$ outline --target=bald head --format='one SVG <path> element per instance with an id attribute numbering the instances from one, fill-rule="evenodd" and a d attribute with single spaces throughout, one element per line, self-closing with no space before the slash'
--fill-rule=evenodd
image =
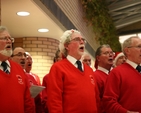
<path id="1" fill-rule="evenodd" d="M 88 53 L 84 53 L 81 58 L 82 62 L 88 65 L 89 66 L 91 66 L 91 57 Z"/>
<path id="2" fill-rule="evenodd" d="M 16 47 L 13 51 L 13 53 L 11 59 L 16 62 L 20 65 L 21 65 L 24 70 L 25 66 L 26 54 L 24 49 L 20 47 Z"/>
<path id="3" fill-rule="evenodd" d="M 31 73 L 30 72 L 32 68 L 32 65 L 33 61 L 32 57 L 30 53 L 26 52 L 27 57 L 26 57 L 25 70 L 27 73 Z"/>

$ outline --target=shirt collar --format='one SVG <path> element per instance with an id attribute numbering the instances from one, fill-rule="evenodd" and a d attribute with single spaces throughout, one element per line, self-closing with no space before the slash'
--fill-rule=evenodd
<path id="1" fill-rule="evenodd" d="M 8 67 L 10 68 L 10 64 L 8 60 L 4 61 L 6 62 Z M 3 61 L 0 61 L 0 66 L 2 62 Z"/>
<path id="2" fill-rule="evenodd" d="M 109 74 L 109 70 L 106 69 L 100 66 L 98 66 L 98 70 L 100 70 L 105 73 L 108 74 Z"/>
<path id="3" fill-rule="evenodd" d="M 126 63 L 127 63 L 133 67 L 135 70 L 136 68 L 138 64 L 137 64 L 133 62 L 128 59 L 127 58 Z"/>
<path id="4" fill-rule="evenodd" d="M 77 59 L 76 59 L 73 57 L 69 55 L 68 54 L 67 58 L 74 66 L 76 63 Z"/>

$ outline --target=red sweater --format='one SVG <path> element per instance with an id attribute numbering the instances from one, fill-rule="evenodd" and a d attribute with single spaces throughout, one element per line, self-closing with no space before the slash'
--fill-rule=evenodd
<path id="1" fill-rule="evenodd" d="M 96 80 L 100 94 L 100 98 L 104 97 L 103 96 L 105 83 L 106 83 L 106 80 L 108 76 L 107 74 L 100 70 L 96 70 L 94 73 L 94 76 Z"/>
<path id="2" fill-rule="evenodd" d="M 14 62 L 10 60 L 10 70 L 11 68 L 10 74 L 7 74 L 1 70 L 0 71 L 0 113 L 33 113 L 34 111 L 32 104 L 32 102 L 30 94 L 28 85 L 27 80 L 25 73 L 21 67 L 21 66 Z"/>
<path id="3" fill-rule="evenodd" d="M 60 61 L 55 63 L 51 68 L 50 72 L 48 76 L 47 83 L 47 103 L 49 111 L 49 113 L 97 113 L 96 98 L 96 93 L 95 88 L 96 90 L 95 83 L 93 77 L 93 70 L 88 66 L 84 64 L 84 72 L 82 72 L 73 65 L 66 59 Z"/>
<path id="4" fill-rule="evenodd" d="M 105 113 L 103 103 L 102 104 L 102 99 L 104 91 L 105 84 L 108 76 L 106 73 L 100 70 L 96 70 L 94 73 L 95 80 L 96 80 L 99 92 L 99 96 L 101 100 L 100 103 L 100 113 Z"/>
<path id="5" fill-rule="evenodd" d="M 33 76 L 37 83 L 37 85 L 41 86 L 41 84 L 40 79 L 38 75 L 31 72 L 30 74 Z"/>
<path id="6" fill-rule="evenodd" d="M 35 107 L 36 113 L 42 113 L 43 110 L 41 100 L 41 94 L 38 94 L 34 99 Z M 26 75 L 27 75 L 30 86 L 33 85 L 38 85 L 37 81 L 35 79 L 30 73 L 26 73 Z"/>
<path id="7" fill-rule="evenodd" d="M 141 74 L 137 72 L 134 68 L 129 65 L 130 64 L 125 63 L 115 68 L 111 71 L 106 83 L 105 90 L 103 98 L 104 104 L 106 111 L 106 113 L 126 113 L 127 111 L 128 110 L 137 112 L 141 113 Z"/>
<path id="8" fill-rule="evenodd" d="M 42 86 L 45 86 L 46 87 L 42 92 L 42 101 L 45 102 L 47 101 L 47 83 L 48 74 L 46 74 L 43 78 Z"/>
<path id="9" fill-rule="evenodd" d="M 42 86 L 45 86 L 46 87 L 42 92 L 42 105 L 45 113 L 48 113 L 48 109 L 46 105 L 47 100 L 47 82 L 48 74 L 46 74 L 43 79 Z"/>

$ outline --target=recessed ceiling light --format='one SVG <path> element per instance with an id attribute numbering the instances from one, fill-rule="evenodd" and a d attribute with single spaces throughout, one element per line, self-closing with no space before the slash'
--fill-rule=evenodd
<path id="1" fill-rule="evenodd" d="M 22 16 L 27 16 L 31 14 L 28 12 L 20 11 L 22 12 L 17 12 L 17 15 Z"/>
<path id="2" fill-rule="evenodd" d="M 38 32 L 48 32 L 50 30 L 46 29 L 42 28 L 43 29 L 38 29 Z"/>

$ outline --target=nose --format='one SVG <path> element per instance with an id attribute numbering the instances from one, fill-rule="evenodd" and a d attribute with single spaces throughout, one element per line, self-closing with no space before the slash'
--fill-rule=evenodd
<path id="1" fill-rule="evenodd" d="M 6 41 L 12 43 L 11 39 L 9 38 L 7 38 Z"/>
<path id="2" fill-rule="evenodd" d="M 24 54 L 20 57 L 25 60 L 26 60 L 26 56 L 25 58 Z"/>
<path id="3" fill-rule="evenodd" d="M 123 61 L 126 61 L 126 58 L 123 58 Z"/>
<path id="4" fill-rule="evenodd" d="M 80 43 L 84 43 L 85 42 L 81 39 L 80 38 Z"/>
<path id="5" fill-rule="evenodd" d="M 86 43 L 86 40 L 84 38 L 80 38 L 80 42 Z"/>

